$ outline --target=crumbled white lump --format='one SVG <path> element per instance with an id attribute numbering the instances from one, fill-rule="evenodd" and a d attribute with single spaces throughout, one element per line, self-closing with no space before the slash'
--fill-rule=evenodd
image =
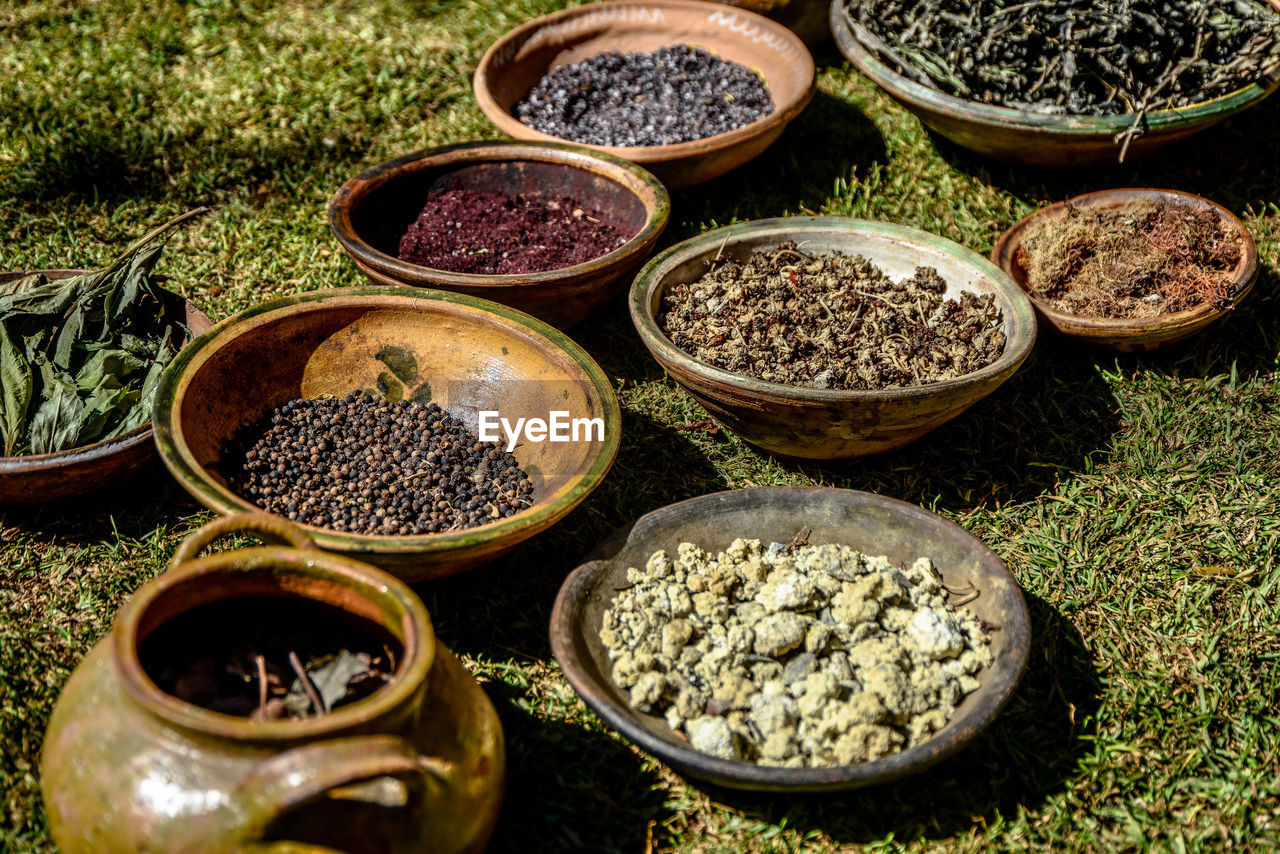
<path id="1" fill-rule="evenodd" d="M 979 687 L 978 672 L 992 663 L 988 637 L 976 616 L 949 607 L 939 573 L 927 557 L 903 570 L 884 558 L 864 555 L 845 545 L 795 546 L 738 538 L 722 553 L 712 555 L 690 543 L 681 543 L 674 560 L 663 550 L 652 555 L 643 569 L 629 568 L 628 583 L 604 613 L 601 637 L 612 663 L 612 678 L 639 711 L 661 715 L 696 748 L 715 756 L 789 767 L 842 765 L 874 759 L 922 743 L 945 725 L 964 696 Z"/>

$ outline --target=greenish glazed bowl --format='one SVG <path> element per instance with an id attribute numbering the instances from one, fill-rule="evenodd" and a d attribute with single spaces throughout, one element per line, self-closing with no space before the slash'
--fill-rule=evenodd
<path id="1" fill-rule="evenodd" d="M 437 534 L 398 536 L 357 535 L 301 525 L 321 548 L 382 567 L 409 582 L 454 573 L 491 561 L 562 519 L 602 482 L 616 455 L 620 440 L 620 410 L 609 380 L 589 355 L 557 329 L 506 306 L 462 294 L 406 288 L 363 287 L 315 292 L 268 301 L 222 322 L 190 344 L 165 371 L 152 415 L 160 458 L 182 486 L 204 505 L 224 515 L 260 509 L 228 487 L 223 453 L 237 430 L 290 399 L 346 394 L 350 390 L 374 388 L 387 367 L 374 356 L 385 346 L 401 347 L 413 356 L 416 374 L 405 387 L 428 388 L 426 395 L 476 430 L 477 411 L 492 408 L 506 417 L 546 417 L 554 409 L 604 421 L 603 436 L 570 443 L 525 442 L 513 452 L 534 483 L 534 505 L 509 517 L 474 528 Z"/>
<path id="2" fill-rule="evenodd" d="M 738 436 L 772 453 L 808 459 L 841 459 L 898 449 L 955 417 L 999 387 L 1026 359 L 1035 340 L 1037 327 L 1032 303 L 1011 278 L 984 257 L 940 236 L 894 224 L 838 217 L 792 217 L 755 221 L 712 230 L 672 247 L 654 258 L 638 275 L 630 295 L 631 318 L 644 344 L 672 378 L 690 392 L 714 418 Z M 991 365 L 962 377 L 910 388 L 864 391 L 821 389 L 784 385 L 722 370 L 701 362 L 674 346 L 656 321 L 663 294 L 669 286 L 696 280 L 705 270 L 705 262 L 722 252 L 744 260 L 756 249 L 769 249 L 791 239 L 804 251 L 817 254 L 830 250 L 865 256 L 896 280 L 911 276 L 918 266 L 933 266 L 946 281 L 948 296 L 964 291 L 993 295 L 1003 315 L 1006 344 L 1003 354 Z"/>
<path id="3" fill-rule="evenodd" d="M 519 309 L 563 330 L 591 316 L 623 292 L 636 271 L 650 255 L 670 216 L 670 194 L 648 170 L 614 155 L 566 143 L 494 141 L 451 145 L 406 155 L 372 167 L 344 184 L 329 203 L 329 224 L 336 238 L 361 271 L 375 284 L 439 288 L 489 299 Z M 608 212 L 620 226 L 633 232 L 625 244 L 604 255 L 569 267 L 525 274 L 470 274 L 431 268 L 399 259 L 399 239 L 418 216 L 429 193 L 452 189 L 470 189 L 552 199 L 568 196 L 589 207 Z"/>
<path id="4" fill-rule="evenodd" d="M 1133 127 L 1135 114 L 1113 116 L 1053 115 L 968 101 L 920 84 L 890 68 L 861 43 L 845 10 L 845 0 L 833 0 L 830 7 L 830 27 L 838 47 L 849 62 L 935 131 L 958 145 L 983 155 L 1008 162 L 1047 167 L 1073 167 L 1115 164 L 1122 148 L 1115 138 Z M 1280 86 L 1280 72 L 1266 80 L 1242 88 L 1230 94 L 1187 107 L 1151 112 L 1142 123 L 1143 132 L 1132 140 L 1125 157 L 1131 158 L 1148 154 L 1201 131 L 1262 102 Z"/>

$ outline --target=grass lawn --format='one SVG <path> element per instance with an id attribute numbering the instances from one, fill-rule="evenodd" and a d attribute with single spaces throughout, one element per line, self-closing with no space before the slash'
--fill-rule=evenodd
<path id="1" fill-rule="evenodd" d="M 1044 173 L 982 161 L 934 137 L 827 49 L 818 54 L 820 95 L 762 159 L 710 184 L 676 193 L 666 244 L 731 221 L 809 211 L 881 219 L 934 231 L 985 254 L 1003 229 L 1038 206 L 1078 192 L 1115 186 L 1165 186 L 1202 192 L 1244 217 L 1258 242 L 1264 269 L 1256 290 L 1226 323 L 1163 355 L 1115 359 L 1044 336 L 1019 375 L 965 415 L 902 452 L 835 466 L 778 461 L 728 436 L 696 427 L 706 416 L 645 354 L 620 304 L 573 334 L 617 383 L 626 428 L 618 461 L 606 483 L 567 520 L 497 565 L 419 588 L 441 635 L 484 683 L 506 726 L 512 775 L 493 851 L 762 852 L 861 850 L 1259 850 L 1280 844 L 1280 281 L 1280 98 L 1149 161 L 1091 173 Z M 545 631 L 555 590 L 583 553 L 614 528 L 672 500 L 752 485 L 822 483 L 880 492 L 930 507 L 986 540 L 1005 560 L 1027 593 L 1033 626 L 1030 669 L 1007 710 L 974 746 L 931 771 L 900 783 L 833 797 L 779 798 L 710 789 L 684 780 L 615 737 L 575 698 L 550 655 Z M 216 319 L 270 296 L 362 282 L 327 230 L 325 203 L 341 182 L 370 164 L 414 149 L 496 135 L 471 101 L 470 75 L 483 49 L 510 26 L 556 7 L 554 0 L 349 2 L 232 0 L 17 0 L 0 5 L 0 269 L 98 265 L 127 240 L 197 203 L 216 208 L 170 243 L 160 269 Z M 37 788 L 42 732 L 61 685 L 131 591 L 161 571 L 178 540 L 210 516 L 157 469 L 115 494 L 0 513 L 0 852 L 51 849 Z"/>

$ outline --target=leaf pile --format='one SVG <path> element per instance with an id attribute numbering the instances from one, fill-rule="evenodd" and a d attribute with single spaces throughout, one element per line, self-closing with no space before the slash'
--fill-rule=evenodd
<path id="1" fill-rule="evenodd" d="M 0 285 L 0 442 L 4 456 L 53 453 L 117 437 L 147 423 L 162 372 L 189 334 L 164 299 L 152 273 L 168 235 L 181 224 L 204 211 L 200 209 L 186 213 L 144 236 L 104 269 L 61 280 L 50 280 L 40 273 Z"/>
<path id="2" fill-rule="evenodd" d="M 933 268 L 919 267 L 911 278 L 895 282 L 867 258 L 830 251 L 814 257 L 799 251 L 792 241 L 771 250 L 755 251 L 745 263 L 724 255 L 708 262 L 708 272 L 694 283 L 675 285 L 664 294 L 658 321 L 675 346 L 707 365 L 777 383 L 826 389 L 863 390 L 917 386 L 963 376 L 997 361 L 1006 346 L 1002 315 L 992 296 L 963 292 L 955 299 L 946 298 L 946 283 Z"/>
<path id="3" fill-rule="evenodd" d="M 1116 115 L 1182 107 L 1227 94 L 1275 74 L 1280 67 L 1280 15 L 1256 0 L 963 0 L 846 0 L 846 13 L 861 43 L 903 74 L 924 85 L 973 101 L 1054 114 Z"/>

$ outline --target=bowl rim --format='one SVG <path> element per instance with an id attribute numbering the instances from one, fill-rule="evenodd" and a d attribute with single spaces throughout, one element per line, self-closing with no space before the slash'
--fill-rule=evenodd
<path id="1" fill-rule="evenodd" d="M 862 401 L 911 400 L 977 384 L 1016 369 L 1030 353 L 1038 332 L 1033 304 L 1007 273 L 982 255 L 939 235 L 895 223 L 835 216 L 801 216 L 752 220 L 707 231 L 669 247 L 649 261 L 637 275 L 628 298 L 632 321 L 644 343 L 661 363 L 669 364 L 714 383 L 754 395 L 765 395 L 774 399 L 823 403 L 854 403 Z M 778 231 L 779 241 L 831 229 L 856 234 L 897 238 L 912 246 L 929 245 L 971 265 L 976 271 L 1000 284 L 1005 297 L 1012 303 L 1013 317 L 1005 317 L 1006 346 L 998 359 L 974 372 L 937 382 L 900 388 L 863 390 L 822 389 L 776 383 L 718 368 L 698 360 L 677 347 L 662 330 L 649 306 L 653 295 L 661 286 L 661 276 L 667 269 L 716 245 L 724 246 L 738 238 L 757 232 Z M 1009 331 L 1022 333 L 1015 338 Z"/>
<path id="2" fill-rule="evenodd" d="M 0 455 L 0 476 L 27 474 L 98 460 L 147 443 L 152 431 L 152 418 L 146 422 L 119 436 L 60 451 L 35 455 L 7 456 Z M 0 271 L 0 278 L 11 280 L 43 272 L 53 280 L 68 278 L 94 271 L 86 268 L 48 268 L 44 269 L 10 270 Z M 203 317 L 211 329 L 214 324 L 212 320 L 185 296 L 160 286 L 160 290 L 179 300 L 199 317 Z M 194 341 L 198 335 L 190 334 L 179 353 Z"/>
<path id="3" fill-rule="evenodd" d="M 746 24 L 788 44 L 798 54 L 802 73 L 808 78 L 808 85 L 799 95 L 782 104 L 775 103 L 773 111 L 739 128 L 711 136 L 679 143 L 651 146 L 589 146 L 592 150 L 624 158 L 636 164 L 664 163 L 721 151 L 766 133 L 773 128 L 787 125 L 803 111 L 816 92 L 816 66 L 811 53 L 801 39 L 787 27 L 748 9 L 700 0 L 604 0 L 553 12 L 533 19 L 510 30 L 496 40 L 483 54 L 473 76 L 473 92 L 480 109 L 498 129 L 513 136 L 534 141 L 551 141 L 582 145 L 537 130 L 521 122 L 500 106 L 492 93 L 490 82 L 496 57 L 501 51 L 538 31 L 568 19 L 597 13 L 601 7 L 654 6 L 706 11 L 710 14 L 741 15 Z"/>
<path id="4" fill-rule="evenodd" d="M 192 455 L 182 433 L 179 404 L 193 374 L 213 352 L 240 335 L 246 327 L 336 305 L 410 308 L 420 301 L 460 305 L 467 313 L 494 316 L 502 326 L 517 327 L 542 339 L 545 348 L 563 353 L 582 371 L 581 379 L 587 382 L 601 402 L 606 434 L 599 452 L 590 461 L 590 466 L 562 491 L 511 516 L 471 528 L 431 534 L 386 536 L 346 533 L 293 522 L 324 550 L 353 555 L 436 555 L 506 540 L 517 542 L 540 531 L 568 513 L 604 480 L 616 457 L 621 441 L 621 414 L 617 398 L 606 375 L 590 355 L 561 331 L 531 316 L 492 301 L 460 293 L 408 287 L 366 286 L 321 290 L 281 297 L 258 304 L 222 321 L 191 343 L 164 371 L 153 409 L 156 445 L 161 459 L 177 481 L 201 503 L 224 516 L 246 511 L 269 512 L 214 482 Z"/>
<path id="5" fill-rule="evenodd" d="M 1128 113 L 1112 116 L 1093 116 L 1085 114 L 1049 114 L 968 100 L 923 85 L 898 72 L 883 62 L 857 38 L 854 25 L 845 10 L 845 0 L 832 0 L 829 19 L 833 36 L 840 51 L 851 64 L 892 96 L 918 108 L 945 113 L 959 120 L 1004 129 L 1034 131 L 1080 137 L 1113 136 L 1126 132 L 1133 126 L 1138 114 Z M 1143 120 L 1144 135 L 1157 134 L 1196 125 L 1213 123 L 1259 103 L 1280 87 L 1279 69 L 1262 82 L 1250 83 L 1232 92 L 1184 107 L 1152 111 Z M 1280 0 L 1269 1 L 1280 12 Z"/>
<path id="6" fill-rule="evenodd" d="M 1137 187 L 1122 187 L 1083 193 L 1037 209 L 1010 227 L 999 237 L 992 250 L 991 260 L 1001 268 L 1029 298 L 1037 311 L 1056 324 L 1069 324 L 1076 334 L 1098 333 L 1112 335 L 1119 333 L 1141 334 L 1156 328 L 1185 326 L 1202 318 L 1224 314 L 1242 301 L 1252 289 L 1260 271 L 1256 242 L 1246 226 L 1236 215 L 1219 203 L 1200 195 L 1179 190 Z M 1031 293 L 1027 285 L 1013 271 L 1013 259 L 1025 233 L 1032 225 L 1071 206 L 1094 208 L 1112 207 L 1112 202 L 1143 201 L 1166 201 L 1200 210 L 1211 210 L 1241 237 L 1241 258 L 1234 281 L 1230 305 L 1221 307 L 1207 301 L 1181 311 L 1140 318 L 1109 318 L 1069 313 L 1055 308 Z"/>
<path id="7" fill-rule="evenodd" d="M 655 242 L 670 220 L 670 196 L 664 185 L 643 166 L 603 151 L 550 138 L 554 141 L 479 140 L 418 150 L 369 167 L 343 184 L 335 193 L 328 204 L 328 222 L 333 235 L 358 263 L 403 280 L 428 280 L 445 287 L 531 287 L 599 273 L 606 268 L 624 264 Z M 645 222 L 638 231 L 621 246 L 605 254 L 574 265 L 533 273 L 485 274 L 455 272 L 412 263 L 375 249 L 354 226 L 353 211 L 372 193 L 401 179 L 406 173 L 495 161 L 500 162 L 534 161 L 588 172 L 588 162 L 601 167 L 593 172 L 630 192 L 645 207 Z"/>
<path id="8" fill-rule="evenodd" d="M 706 494 L 661 507 L 614 531 L 590 552 L 563 583 L 553 605 L 550 626 L 551 650 L 570 684 L 588 706 L 608 724 L 646 753 L 719 783 L 761 789 L 833 790 L 892 780 L 915 773 L 955 754 L 975 740 L 1006 707 L 1023 675 L 1029 658 L 1030 618 L 1022 588 L 1001 558 L 984 542 L 958 524 L 911 503 L 865 491 L 817 486 L 774 486 L 730 490 Z M 820 491 L 854 505 L 880 506 L 949 532 L 968 543 L 978 561 L 1008 582 L 1013 610 L 1000 629 L 1013 666 L 998 679 L 996 696 L 965 729 L 956 729 L 939 741 L 937 734 L 919 745 L 878 759 L 845 766 L 789 768 L 718 758 L 686 745 L 663 739 L 639 723 L 631 709 L 598 692 L 574 646 L 583 626 L 575 621 L 579 609 L 574 607 L 612 565 L 617 554 L 638 529 L 643 537 L 647 528 L 660 526 L 666 517 L 687 514 L 694 506 L 735 501 L 739 507 L 768 502 L 792 504 L 800 517 L 812 497 Z"/>

